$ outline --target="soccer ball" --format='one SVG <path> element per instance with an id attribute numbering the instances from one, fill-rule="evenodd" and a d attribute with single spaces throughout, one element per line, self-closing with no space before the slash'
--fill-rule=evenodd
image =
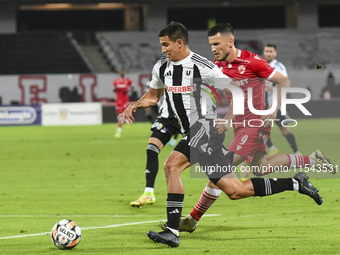
<path id="1" fill-rule="evenodd" d="M 57 248 L 62 249 L 71 249 L 78 245 L 80 243 L 81 237 L 81 230 L 80 228 L 74 221 L 66 219 L 63 219 L 55 224 L 52 229 L 51 232 L 51 237 L 52 241 Z"/>

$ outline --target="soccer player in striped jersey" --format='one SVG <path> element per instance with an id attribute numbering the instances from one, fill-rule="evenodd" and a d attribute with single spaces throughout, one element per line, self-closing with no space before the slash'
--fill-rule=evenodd
<path id="1" fill-rule="evenodd" d="M 294 154 L 301 155 L 297 147 L 297 144 L 294 136 L 289 127 L 282 125 L 283 121 L 290 118 L 286 115 L 282 115 L 279 108 L 277 115 L 275 123 L 280 129 L 281 133 L 287 140 L 289 144 L 293 150 Z M 276 60 L 277 53 L 276 49 L 276 45 L 272 43 L 268 43 L 264 49 L 264 57 L 270 66 L 277 70 L 284 75 L 288 77 L 288 75 L 285 66 L 280 62 Z M 272 88 L 277 85 L 268 81 L 266 84 L 266 109 L 270 107 L 272 103 Z M 267 143 L 269 150 L 269 156 L 276 154 L 279 152 L 278 150 L 272 142 L 269 136 Z"/>
<path id="2" fill-rule="evenodd" d="M 162 50 L 166 55 L 157 62 L 153 69 L 153 76 L 149 91 L 139 100 L 130 104 L 124 112 L 118 116 L 123 122 L 126 118 L 130 123 L 134 120 L 132 113 L 141 108 L 147 108 L 157 103 L 163 93 L 168 106 L 169 115 L 172 111 L 177 118 L 182 132 L 184 136 L 168 157 L 164 165 L 167 184 L 167 226 L 163 232 L 148 231 L 147 236 L 154 241 L 166 244 L 172 247 L 178 247 L 180 243 L 179 230 L 184 197 L 184 191 L 180 176 L 181 172 L 191 165 L 198 163 L 203 167 L 208 167 L 214 164 L 223 167 L 223 171 L 206 171 L 209 180 L 223 191 L 230 199 L 239 199 L 254 196 L 265 196 L 289 190 L 297 190 L 314 198 L 318 204 L 322 204 L 321 197 L 311 183 L 305 178 L 266 179 L 266 183 L 255 178 L 240 182 L 230 167 L 235 153 L 225 148 L 223 144 L 225 132 L 215 129 L 213 124 L 217 116 L 215 110 L 216 106 L 210 97 L 205 98 L 203 92 L 215 90 L 211 85 L 221 88 L 226 87 L 222 90 L 233 95 L 234 101 L 232 105 L 243 104 L 243 93 L 239 88 L 229 84 L 231 80 L 221 72 L 218 66 L 197 54 L 190 51 L 188 43 L 188 32 L 182 24 L 172 21 L 168 26 L 160 30 L 158 34 Z M 232 106 L 227 113 L 227 117 L 231 115 Z M 209 86 L 203 89 L 204 84 Z M 262 119 L 267 120 L 266 116 Z"/>
<path id="3" fill-rule="evenodd" d="M 273 68 L 261 57 L 250 52 L 238 49 L 234 45 L 234 35 L 232 27 L 229 23 L 221 23 L 212 28 L 208 32 L 209 42 L 215 57 L 214 63 L 219 66 L 226 75 L 234 80 L 241 87 L 248 98 L 247 91 L 248 86 L 253 88 L 252 100 L 255 109 L 261 110 L 265 110 L 264 82 L 259 78 L 266 79 L 274 83 L 278 84 L 278 103 L 280 100 L 280 88 L 286 86 L 291 86 L 288 78 Z M 306 155 L 305 156 L 292 154 L 276 154 L 267 158 L 266 156 L 266 142 L 270 134 L 270 125 L 259 126 L 253 122 L 254 127 L 249 125 L 244 127 L 241 123 L 245 120 L 260 119 L 276 119 L 276 114 L 280 106 L 280 102 L 277 106 L 274 113 L 266 116 L 258 116 L 250 111 L 245 101 L 245 111 L 244 115 L 237 115 L 234 119 L 234 138 L 227 150 L 234 151 L 233 165 L 236 166 L 245 161 L 250 165 L 253 173 L 258 176 L 271 173 L 275 166 L 280 167 L 307 167 L 312 166 L 326 168 L 330 172 L 334 174 L 335 170 L 330 162 L 319 149 L 313 152 L 310 156 Z M 239 188 L 245 185 L 253 185 L 255 196 L 264 196 L 287 190 L 296 190 L 313 198 L 317 204 L 321 205 L 323 201 L 314 187 L 308 191 L 305 186 L 312 186 L 305 173 L 300 172 L 292 178 L 280 180 L 280 179 L 254 178 L 242 182 L 235 190 L 236 194 L 230 198 L 238 197 Z M 196 205 L 188 216 L 181 220 L 180 227 L 181 231 L 193 232 L 202 216 L 216 200 L 222 192 L 210 179 Z M 230 128 L 220 124 L 218 132 L 224 131 Z M 227 95 L 230 101 L 231 97 Z"/>

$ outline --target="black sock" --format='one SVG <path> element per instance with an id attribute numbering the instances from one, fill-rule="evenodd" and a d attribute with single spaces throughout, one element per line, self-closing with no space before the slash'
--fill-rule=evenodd
<path id="1" fill-rule="evenodd" d="M 268 144 L 266 145 L 270 148 L 273 144 L 270 137 L 269 137 L 266 144 Z"/>
<path id="2" fill-rule="evenodd" d="M 294 190 L 293 187 L 293 182 L 292 178 L 281 178 L 277 179 L 261 178 L 251 178 L 252 183 L 254 188 L 255 194 L 254 196 L 266 196 L 282 192 L 288 190 Z"/>
<path id="3" fill-rule="evenodd" d="M 178 230 L 180 225 L 182 209 L 183 206 L 184 194 L 170 193 L 168 193 L 167 204 L 167 226 L 170 228 Z"/>
<path id="4" fill-rule="evenodd" d="M 154 188 L 154 185 L 155 181 L 158 171 L 159 164 L 158 159 L 158 155 L 160 151 L 158 147 L 156 145 L 149 143 L 147 149 L 147 161 L 145 173 L 146 173 L 146 187 Z"/>
<path id="5" fill-rule="evenodd" d="M 294 152 L 294 153 L 298 151 L 297 145 L 295 139 L 294 135 L 290 132 L 286 135 L 285 136 L 287 140 Z"/>
<path id="6" fill-rule="evenodd" d="M 177 139 L 179 133 L 177 133 L 174 135 L 174 139 Z"/>

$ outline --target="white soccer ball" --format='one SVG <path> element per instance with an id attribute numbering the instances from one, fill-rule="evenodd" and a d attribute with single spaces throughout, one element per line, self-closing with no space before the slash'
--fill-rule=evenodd
<path id="1" fill-rule="evenodd" d="M 82 236 L 80 227 L 73 221 L 67 219 L 63 219 L 55 224 L 52 229 L 51 232 L 51 238 L 53 243 L 57 248 L 62 249 L 71 249 L 75 247 L 80 243 L 81 237 Z"/>

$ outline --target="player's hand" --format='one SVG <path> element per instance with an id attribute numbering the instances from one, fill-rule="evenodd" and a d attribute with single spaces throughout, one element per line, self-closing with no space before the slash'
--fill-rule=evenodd
<path id="1" fill-rule="evenodd" d="M 227 120 L 223 121 L 224 119 L 218 118 L 216 119 L 220 119 L 221 121 L 222 122 L 221 123 L 216 125 L 215 128 L 216 129 L 215 133 L 219 134 L 223 134 L 221 133 L 228 131 L 231 126 L 231 122 L 229 119 L 227 123 Z"/>
<path id="2" fill-rule="evenodd" d="M 264 120 L 264 127 L 269 127 L 273 122 L 276 118 L 277 114 L 277 111 L 272 112 L 274 113 L 268 115 L 264 115 L 261 119 L 263 122 Z"/>
<path id="3" fill-rule="evenodd" d="M 120 123 L 124 123 L 126 119 L 131 125 L 133 120 L 134 121 L 135 121 L 134 116 L 133 118 L 132 112 L 136 112 L 137 108 L 137 102 L 133 102 L 120 114 L 119 114 L 117 118 Z"/>

